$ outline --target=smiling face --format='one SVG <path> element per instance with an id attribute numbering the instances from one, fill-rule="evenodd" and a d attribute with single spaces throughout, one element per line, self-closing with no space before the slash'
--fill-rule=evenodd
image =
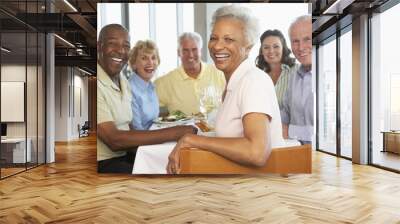
<path id="1" fill-rule="evenodd" d="M 119 27 L 113 27 L 106 30 L 102 38 L 98 42 L 98 62 L 107 74 L 112 77 L 120 73 L 122 69 L 126 64 L 128 59 L 128 52 L 130 48 L 129 36 L 127 32 Z"/>
<path id="2" fill-rule="evenodd" d="M 312 60 L 312 32 L 311 34 L 312 26 L 311 21 L 303 20 L 304 21 L 300 21 L 293 25 L 290 31 L 289 35 L 290 35 L 292 51 L 299 62 L 304 66 L 311 66 Z"/>
<path id="3" fill-rule="evenodd" d="M 216 67 L 220 70 L 224 72 L 225 76 L 230 77 L 243 60 L 247 58 L 250 51 L 251 47 L 245 37 L 243 23 L 237 19 L 229 18 L 224 18 L 217 20 L 212 30 L 208 44 L 209 51 L 212 58 L 214 62 Z"/>
<path id="4" fill-rule="evenodd" d="M 186 38 L 182 40 L 180 44 L 180 48 L 178 52 L 181 59 L 182 64 L 183 68 L 187 71 L 191 71 L 198 70 L 199 73 L 200 71 L 200 66 L 201 50 L 197 44 L 196 41 L 190 38 Z"/>
<path id="5" fill-rule="evenodd" d="M 280 64 L 282 59 L 283 51 L 282 43 L 279 37 L 275 36 L 268 36 L 263 40 L 262 45 L 262 54 L 264 58 L 265 61 L 269 64 Z"/>
<path id="6" fill-rule="evenodd" d="M 136 58 L 135 62 L 131 63 L 133 68 L 140 77 L 144 80 L 148 82 L 153 76 L 158 66 L 159 62 L 155 52 L 150 50 L 140 49 Z"/>

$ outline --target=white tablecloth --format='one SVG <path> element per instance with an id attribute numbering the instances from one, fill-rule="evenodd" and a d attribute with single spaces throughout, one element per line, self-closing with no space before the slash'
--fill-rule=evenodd
<path id="1" fill-rule="evenodd" d="M 168 142 L 166 143 L 153 145 L 143 146 L 138 147 L 136 155 L 133 169 L 132 174 L 166 174 L 166 167 L 168 163 L 168 157 L 170 153 L 173 149 L 177 142 Z M 153 124 L 149 130 L 154 130 L 162 128 L 170 127 L 178 125 L 194 125 L 195 123 L 194 118 L 183 122 L 154 124 Z M 198 129 L 198 135 L 211 136 L 215 136 L 215 132 L 209 132 L 205 133 Z"/>
<path id="2" fill-rule="evenodd" d="M 168 142 L 168 143 L 153 145 L 144 146 L 140 146 L 137 151 L 132 174 L 166 174 L 166 167 L 168 163 L 168 156 L 173 149 L 177 142 Z"/>

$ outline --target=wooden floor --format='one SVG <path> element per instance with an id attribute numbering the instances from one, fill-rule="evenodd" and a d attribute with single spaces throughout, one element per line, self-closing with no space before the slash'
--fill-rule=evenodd
<path id="1" fill-rule="evenodd" d="M 376 150 L 378 151 L 374 151 L 372 160 L 374 164 L 380 165 L 382 166 L 392 168 L 390 169 L 400 170 L 400 154 L 398 154 L 390 152 L 383 152 Z"/>
<path id="2" fill-rule="evenodd" d="M 368 166 L 353 165 L 350 161 L 336 158 L 316 151 L 313 155 L 313 175 L 292 175 L 287 178 L 275 175 L 165 177 L 156 176 L 144 177 L 117 175 L 100 175 L 96 173 L 96 148 L 94 136 L 67 144 L 57 144 L 56 163 L 37 168 L 0 181 L 0 223 L 173 223 L 374 223 L 400 223 L 400 175 Z"/>
<path id="3" fill-rule="evenodd" d="M 25 167 L 21 168 L 23 167 L 12 167 L 8 168 L 9 167 L 5 168 L 1 168 L 1 178 L 2 178 L 18 173 L 26 170 L 26 168 Z"/>

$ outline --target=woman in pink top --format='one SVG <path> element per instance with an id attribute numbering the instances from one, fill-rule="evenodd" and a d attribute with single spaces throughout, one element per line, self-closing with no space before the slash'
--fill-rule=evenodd
<path id="1" fill-rule="evenodd" d="M 169 156 L 169 161 L 167 168 L 167 173 L 179 173 L 179 149 L 187 147 L 195 147 L 215 153 L 239 163 L 254 166 L 264 166 L 272 148 L 281 146 L 283 142 L 281 122 L 279 108 L 272 79 L 247 59 L 250 51 L 257 38 L 258 32 L 257 20 L 253 17 L 248 9 L 238 6 L 231 5 L 219 8 L 213 15 L 212 24 L 212 31 L 208 45 L 211 56 L 217 68 L 224 73 L 227 85 L 223 95 L 223 102 L 218 111 L 215 127 L 216 131 L 216 137 L 199 136 L 188 134 L 181 138 Z"/>

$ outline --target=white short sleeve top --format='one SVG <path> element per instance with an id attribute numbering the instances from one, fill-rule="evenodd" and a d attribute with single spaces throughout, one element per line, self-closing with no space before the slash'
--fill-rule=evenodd
<path id="1" fill-rule="evenodd" d="M 217 113 L 215 128 L 217 137 L 243 137 L 244 133 L 242 119 L 245 115 L 252 112 L 263 113 L 271 117 L 270 126 L 271 147 L 273 148 L 280 147 L 284 145 L 282 134 L 282 128 L 279 107 L 275 90 L 272 80 L 266 73 L 259 69 L 246 58 L 239 66 L 232 75 L 227 85 L 225 98 Z M 265 137 L 269 140 L 268 136 Z"/>

